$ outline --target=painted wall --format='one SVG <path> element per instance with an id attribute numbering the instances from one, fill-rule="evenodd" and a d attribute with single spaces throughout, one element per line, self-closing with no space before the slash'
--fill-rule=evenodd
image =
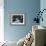
<path id="1" fill-rule="evenodd" d="M 46 10 L 44 11 L 42 17 L 43 15 L 43 23 L 41 20 L 40 25 L 41 25 L 46 27 Z M 44 9 L 46 9 L 46 0 L 41 0 L 40 3 L 40 7 L 41 11 Z"/>
<path id="2" fill-rule="evenodd" d="M 5 40 L 10 41 L 17 41 L 21 38 L 25 36 L 28 32 L 32 30 L 32 25 L 36 24 L 33 22 L 34 17 L 38 16 L 36 15 L 36 11 L 37 13 L 40 9 L 40 0 L 4 0 L 4 30 Z M 26 24 L 22 26 L 14 26 L 10 24 L 10 15 L 11 13 L 16 14 L 21 13 L 19 14 L 24 14 L 26 17 L 26 21 L 25 19 L 26 23 Z"/>
<path id="3" fill-rule="evenodd" d="M 3 0 L 0 0 L 0 42 L 4 41 L 4 10 L 3 6 L 4 6 Z"/>

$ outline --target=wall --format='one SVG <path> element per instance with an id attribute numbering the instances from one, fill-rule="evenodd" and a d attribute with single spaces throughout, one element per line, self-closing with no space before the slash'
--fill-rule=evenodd
<path id="1" fill-rule="evenodd" d="M 37 13 L 40 9 L 40 0 L 4 0 L 4 34 L 5 40 L 10 41 L 17 41 L 21 38 L 25 36 L 30 30 L 31 32 L 32 26 L 32 25 L 36 23 L 33 22 L 34 17 L 38 16 L 36 15 L 36 11 Z M 14 13 L 12 14 L 16 13 L 14 14 L 18 13 L 16 14 L 20 13 L 25 15 L 26 17 L 26 24 L 22 26 L 14 26 L 10 24 L 10 17 L 11 15 L 9 14 Z"/>
<path id="2" fill-rule="evenodd" d="M 46 10 L 44 11 L 42 16 L 44 20 L 43 19 L 43 23 L 41 20 L 40 25 L 41 25 L 46 27 L 46 19 L 45 21 L 46 17 Z M 41 11 L 44 9 L 46 9 L 46 0 L 41 0 L 40 3 L 40 7 Z"/>
<path id="3" fill-rule="evenodd" d="M 4 41 L 4 10 L 3 5 L 4 7 L 3 0 L 0 0 L 0 42 Z"/>

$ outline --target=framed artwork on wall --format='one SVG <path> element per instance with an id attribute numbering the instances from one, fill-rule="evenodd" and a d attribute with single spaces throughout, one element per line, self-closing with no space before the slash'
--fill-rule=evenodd
<path id="1" fill-rule="evenodd" d="M 25 18 L 24 14 L 11 14 L 11 24 L 14 25 L 24 25 L 25 23 Z"/>

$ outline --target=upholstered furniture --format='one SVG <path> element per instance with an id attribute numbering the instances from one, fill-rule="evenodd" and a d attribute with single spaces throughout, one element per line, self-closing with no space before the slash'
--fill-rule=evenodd
<path id="1" fill-rule="evenodd" d="M 34 25 L 33 27 L 32 25 L 32 31 L 33 39 L 34 39 L 31 45 L 32 46 L 44 46 L 45 45 L 46 46 L 46 28 L 43 27 L 38 25 Z M 7 46 L 5 45 L 10 46 L 23 46 L 23 43 L 25 39 L 25 37 L 21 38 L 23 39 L 20 39 L 17 43 L 12 41 L 10 42 L 5 42 L 7 43 L 2 46 Z"/>
<path id="2" fill-rule="evenodd" d="M 32 25 L 32 34 L 34 39 L 32 44 L 30 45 L 33 46 L 42 46 L 46 45 L 46 28 L 43 27 L 38 25 L 34 25 L 33 27 Z M 23 42 L 22 40 L 18 46 L 21 45 L 22 41 Z M 20 38 L 20 40 L 21 40 L 21 39 Z M 23 38 L 23 40 L 24 40 L 24 39 Z"/>
<path id="3" fill-rule="evenodd" d="M 34 25 L 33 27 L 32 25 L 32 33 L 34 36 L 34 41 L 32 45 L 33 46 L 44 46 L 46 43 L 46 28 L 43 27 L 38 25 Z"/>

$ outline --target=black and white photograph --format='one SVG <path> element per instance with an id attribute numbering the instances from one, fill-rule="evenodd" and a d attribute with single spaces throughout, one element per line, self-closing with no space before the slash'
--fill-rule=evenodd
<path id="1" fill-rule="evenodd" d="M 11 17 L 11 24 L 16 25 L 24 25 L 25 23 L 25 18 L 24 14 L 12 14 Z"/>

